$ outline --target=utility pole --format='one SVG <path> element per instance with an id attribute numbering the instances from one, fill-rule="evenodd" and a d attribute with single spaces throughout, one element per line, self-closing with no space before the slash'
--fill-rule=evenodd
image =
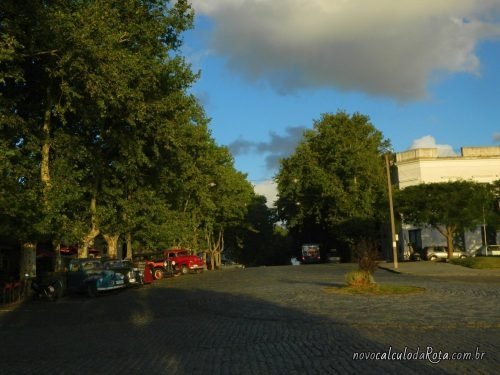
<path id="1" fill-rule="evenodd" d="M 386 165 L 386 169 L 388 188 L 388 193 L 390 213 L 391 233 L 392 244 L 394 269 L 398 269 L 398 262 L 396 242 L 395 228 L 394 209 L 393 207 L 392 188 L 390 173 L 389 154 L 390 153 L 386 153 L 385 156 Z"/>

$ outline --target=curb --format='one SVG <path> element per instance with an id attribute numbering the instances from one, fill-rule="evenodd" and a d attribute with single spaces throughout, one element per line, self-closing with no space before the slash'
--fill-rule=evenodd
<path id="1" fill-rule="evenodd" d="M 392 273 L 398 274 L 402 274 L 405 273 L 399 270 L 397 270 L 393 268 L 382 266 L 379 265 L 378 268 Z"/>

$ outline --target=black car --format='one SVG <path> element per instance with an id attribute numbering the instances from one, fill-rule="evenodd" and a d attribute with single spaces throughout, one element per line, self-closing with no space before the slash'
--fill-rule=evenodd
<path id="1" fill-rule="evenodd" d="M 112 270 L 123 275 L 125 282 L 126 286 L 143 285 L 144 283 L 144 276 L 143 272 L 138 268 L 134 267 L 132 261 L 125 259 L 123 260 L 110 260 L 103 262 L 104 269 Z"/>

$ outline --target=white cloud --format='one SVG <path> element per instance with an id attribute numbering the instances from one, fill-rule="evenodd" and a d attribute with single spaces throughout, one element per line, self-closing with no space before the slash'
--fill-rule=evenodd
<path id="1" fill-rule="evenodd" d="M 254 190 L 256 194 L 262 195 L 266 197 L 267 201 L 267 206 L 270 207 L 274 206 L 274 204 L 277 199 L 277 188 L 276 183 L 272 180 L 267 180 L 254 185 Z"/>
<path id="2" fill-rule="evenodd" d="M 411 145 L 410 149 L 425 148 L 438 148 L 438 156 L 444 157 L 447 156 L 457 156 L 457 153 L 453 150 L 452 146 L 443 144 L 437 144 L 435 138 L 429 135 L 428 135 L 421 138 L 414 140 Z"/>
<path id="3" fill-rule="evenodd" d="M 498 19 L 500 12 L 500 1 L 492 0 L 303 0 L 191 0 L 197 12 L 213 18 L 214 26 L 210 48 L 217 54 L 225 56 L 229 67 L 251 80 L 266 80 L 277 90 L 287 94 L 301 88 L 316 87 L 334 87 L 346 90 L 393 97 L 403 101 L 425 97 L 429 81 L 437 72 L 452 73 L 463 72 L 479 74 L 480 63 L 474 51 L 477 43 L 484 38 L 500 36 L 500 26 Z"/>

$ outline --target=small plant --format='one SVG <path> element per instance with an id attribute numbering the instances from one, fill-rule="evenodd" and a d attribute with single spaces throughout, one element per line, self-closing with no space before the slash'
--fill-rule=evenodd
<path id="1" fill-rule="evenodd" d="M 356 243 L 354 247 L 354 254 L 359 266 L 360 270 L 368 273 L 372 276 L 378 267 L 378 260 L 377 262 L 378 254 L 378 244 L 376 241 L 364 239 Z"/>
<path id="2" fill-rule="evenodd" d="M 345 277 L 346 282 L 348 286 L 357 287 L 361 287 L 370 286 L 374 284 L 375 282 L 372 274 L 366 271 L 362 270 L 355 270 L 357 271 L 352 271 L 348 273 Z"/>

